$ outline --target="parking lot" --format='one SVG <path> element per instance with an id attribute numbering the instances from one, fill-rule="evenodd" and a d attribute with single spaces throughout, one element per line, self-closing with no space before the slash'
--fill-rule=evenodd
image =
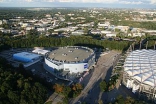
<path id="1" fill-rule="evenodd" d="M 28 70 L 32 71 L 33 74 L 36 75 L 40 76 L 41 78 L 46 79 L 46 81 L 51 83 L 54 84 L 55 84 L 55 83 L 68 85 L 70 82 L 70 81 L 63 80 L 56 77 L 50 73 L 48 72 L 43 68 L 44 60 L 42 60 L 26 68 Z"/>
<path id="2" fill-rule="evenodd" d="M 33 49 L 28 48 L 30 49 L 26 48 L 21 48 L 23 49 L 19 48 L 17 48 L 15 49 L 6 50 L 1 52 L 0 51 L 0 56 L 5 58 L 9 61 L 8 62 L 12 64 L 13 66 L 18 67 L 20 63 L 24 64 L 26 64 L 18 61 L 15 61 L 13 58 L 13 54 L 21 52 L 31 52 Z"/>
<path id="3" fill-rule="evenodd" d="M 36 63 L 32 65 L 30 65 L 30 66 L 26 68 L 26 70 L 30 70 L 33 74 L 33 75 L 37 75 L 41 78 L 46 79 L 44 80 L 53 84 L 56 83 L 68 85 L 70 82 L 68 81 L 56 78 L 55 76 L 46 71 L 43 67 L 44 62 L 44 58 L 42 59 Z M 14 49 L 7 50 L 0 52 L 0 56 L 5 58 L 9 61 L 8 62 L 12 64 L 13 66 L 18 67 L 20 63 L 23 63 L 18 61 L 17 61 L 13 59 L 13 54 L 21 52 L 32 52 L 33 48 L 18 48 Z"/>

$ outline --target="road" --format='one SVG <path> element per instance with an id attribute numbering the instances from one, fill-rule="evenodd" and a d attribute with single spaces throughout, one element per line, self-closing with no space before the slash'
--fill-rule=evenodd
<path id="1" fill-rule="evenodd" d="M 116 51 L 110 51 L 109 53 L 105 55 L 100 57 L 97 62 L 96 67 L 95 67 L 91 77 L 88 83 L 83 90 L 80 95 L 70 102 L 70 104 L 75 104 L 79 101 L 86 101 L 84 102 L 88 101 L 93 104 L 97 103 L 99 98 L 98 99 L 100 91 L 98 88 L 99 86 L 99 82 L 103 79 L 105 78 L 106 80 L 110 80 L 109 79 L 111 75 L 112 67 L 114 63 L 114 59 L 115 61 L 117 57 L 117 55 L 120 53 Z M 91 95 L 91 97 L 89 96 L 87 95 Z"/>

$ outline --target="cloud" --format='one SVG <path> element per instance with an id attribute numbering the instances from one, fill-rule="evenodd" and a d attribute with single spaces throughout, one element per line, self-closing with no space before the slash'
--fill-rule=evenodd
<path id="1" fill-rule="evenodd" d="M 59 0 L 59 2 L 75 2 L 72 0 Z"/>
<path id="2" fill-rule="evenodd" d="M 36 6 L 37 3 L 37 6 L 52 6 L 54 5 L 63 6 L 65 5 L 70 7 L 70 6 L 74 5 L 74 7 L 77 6 L 88 6 L 92 5 L 92 6 L 96 5 L 94 6 L 98 6 L 100 5 L 101 7 L 105 5 L 106 4 L 111 4 L 106 6 L 110 7 L 108 6 L 113 5 L 118 5 L 116 6 L 123 5 L 123 7 L 126 3 L 127 4 L 126 6 L 131 5 L 129 6 L 136 5 L 136 6 L 139 5 L 140 7 L 144 7 L 146 6 L 148 8 L 155 7 L 156 3 L 156 0 L 0 0 L 0 4 L 1 4 L 0 6 L 4 6 L 4 4 L 7 4 L 12 6 L 13 5 L 19 6 L 17 5 L 20 3 L 24 4 L 21 6 L 28 6 L 26 5 Z M 81 3 L 78 5 L 76 4 Z M 90 4 L 87 4 L 88 3 Z"/>
<path id="3" fill-rule="evenodd" d="M 51 2 L 49 1 L 54 2 L 72 2 L 85 3 L 107 3 L 105 4 L 110 3 L 114 3 L 127 4 L 142 4 L 145 3 L 143 2 L 147 0 L 142 0 L 138 1 L 139 0 L 133 1 L 129 0 L 125 1 L 127 0 L 43 0 L 46 2 Z M 151 0 L 152 3 L 156 2 L 156 0 Z"/>
<path id="4" fill-rule="evenodd" d="M 75 0 L 75 2 L 79 2 L 88 3 L 114 3 L 120 0 Z"/>
<path id="5" fill-rule="evenodd" d="M 121 1 L 118 3 L 125 4 L 137 4 L 135 5 L 143 4 L 143 2 L 139 1 Z"/>
<path id="6" fill-rule="evenodd" d="M 14 1 L 12 0 L 0 0 L 0 3 L 8 3 Z"/>
<path id="7" fill-rule="evenodd" d="M 44 2 L 54 2 L 56 0 L 44 0 Z"/>
<path id="8" fill-rule="evenodd" d="M 33 2 L 33 0 L 25 0 L 23 1 L 29 2 Z"/>
<path id="9" fill-rule="evenodd" d="M 118 1 L 120 0 L 42 0 L 45 2 L 72 2 L 85 3 L 113 3 Z"/>
<path id="10" fill-rule="evenodd" d="M 156 0 L 150 0 L 151 4 L 156 4 Z"/>

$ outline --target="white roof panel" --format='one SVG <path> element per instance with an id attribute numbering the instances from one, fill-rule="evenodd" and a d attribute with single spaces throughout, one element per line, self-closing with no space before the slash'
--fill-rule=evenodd
<path id="1" fill-rule="evenodd" d="M 135 79 L 141 82 L 142 83 L 147 84 L 153 87 L 156 87 L 156 82 L 155 84 L 156 80 L 156 50 L 148 50 L 142 49 L 144 50 L 137 50 L 130 53 L 127 57 L 124 64 L 124 70 L 131 76 Z"/>

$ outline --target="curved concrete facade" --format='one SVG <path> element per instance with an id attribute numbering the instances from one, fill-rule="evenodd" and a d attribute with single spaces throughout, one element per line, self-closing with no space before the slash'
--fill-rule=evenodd
<path id="1" fill-rule="evenodd" d="M 58 48 L 58 49 L 48 53 L 46 53 L 45 58 L 45 62 L 46 70 L 50 72 L 54 72 L 55 70 L 57 71 L 61 71 L 59 70 L 71 73 L 81 73 L 85 71 L 88 71 L 88 68 L 93 65 L 94 65 L 95 61 L 95 55 L 93 50 L 89 48 L 85 47 L 77 46 L 70 46 L 68 47 L 64 47 Z M 67 53 L 65 53 L 61 50 L 63 50 Z M 73 51 L 73 53 L 70 52 Z M 52 53 L 56 52 L 55 53 L 55 54 Z M 79 52 L 81 53 L 76 53 Z M 82 58 L 81 56 L 82 53 Z M 66 55 L 68 56 L 63 56 Z M 60 59 L 62 60 L 57 60 Z M 56 53 L 57 52 L 59 53 Z M 62 54 L 63 53 L 65 54 Z M 52 55 L 54 56 L 51 56 Z M 83 58 L 84 57 L 86 58 Z"/>

